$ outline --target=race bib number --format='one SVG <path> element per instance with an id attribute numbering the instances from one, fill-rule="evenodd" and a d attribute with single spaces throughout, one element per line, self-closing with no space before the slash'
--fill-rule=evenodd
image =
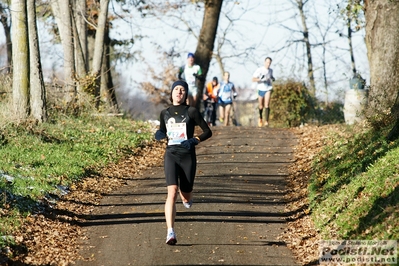
<path id="1" fill-rule="evenodd" d="M 182 141 L 187 140 L 186 125 L 186 123 L 168 123 L 167 125 L 166 123 L 168 140 L 168 145 L 177 145 L 181 143 Z"/>

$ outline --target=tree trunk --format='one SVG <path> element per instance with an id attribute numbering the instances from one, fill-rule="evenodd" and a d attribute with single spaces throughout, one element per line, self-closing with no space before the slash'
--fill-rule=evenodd
<path id="1" fill-rule="evenodd" d="M 77 75 L 79 79 L 83 79 L 87 74 L 88 70 L 87 57 L 87 48 L 88 50 L 87 41 L 87 25 L 85 20 L 86 16 L 86 0 L 78 0 L 73 2 L 73 17 L 74 33 L 73 31 L 74 38 L 76 65 L 76 69 Z M 80 91 L 79 87 L 77 91 Z"/>
<path id="2" fill-rule="evenodd" d="M 14 110 L 17 119 L 22 120 L 26 119 L 29 114 L 29 54 L 28 37 L 26 0 L 12 0 L 11 5 L 12 22 L 12 27 L 13 53 L 13 83 L 12 87 L 13 93 L 13 102 Z"/>
<path id="3" fill-rule="evenodd" d="M 109 110 L 116 113 L 118 112 L 118 105 L 115 92 L 112 75 L 110 54 L 111 50 L 109 34 L 109 30 L 106 30 L 105 45 L 105 50 L 103 60 L 101 75 L 101 88 L 100 93 Z"/>
<path id="4" fill-rule="evenodd" d="M 93 64 L 91 72 L 94 77 L 95 75 L 95 89 L 96 105 L 98 108 L 100 101 L 101 75 L 102 62 L 104 51 L 104 41 L 106 28 L 107 24 L 108 10 L 109 0 L 100 0 L 100 9 L 97 28 L 96 31 L 95 43 L 93 59 Z"/>
<path id="5" fill-rule="evenodd" d="M 369 110 L 377 114 L 391 109 L 394 105 L 396 97 L 398 93 L 399 75 L 399 51 L 398 47 L 399 39 L 399 2 L 388 0 L 376 0 L 372 1 L 368 0 L 365 4 L 366 32 L 366 41 L 370 70 Z"/>
<path id="6" fill-rule="evenodd" d="M 300 12 L 301 19 L 303 31 L 303 40 L 305 44 L 306 50 L 307 60 L 308 70 L 307 68 L 310 87 L 309 91 L 312 96 L 315 97 L 316 90 L 315 87 L 315 83 L 313 67 L 311 50 L 311 46 L 309 38 L 309 33 L 306 20 L 306 16 L 303 9 L 304 8 L 304 4 L 306 4 L 307 0 L 303 1 L 304 0 L 296 0 L 299 12 Z"/>
<path id="7" fill-rule="evenodd" d="M 198 87 L 199 89 L 199 93 L 197 96 L 198 100 L 202 98 L 203 91 L 205 84 L 205 82 L 213 52 L 217 29 L 223 0 L 205 0 L 205 8 L 203 20 L 198 42 L 195 54 L 196 62 L 202 69 L 204 79 L 199 81 Z M 197 107 L 199 107 L 200 101 L 197 101 Z"/>
<path id="8" fill-rule="evenodd" d="M 7 9 L 3 3 L 0 3 L 0 20 L 3 26 L 4 31 L 5 35 L 7 52 L 7 60 L 6 73 L 10 73 L 11 69 L 12 61 L 12 49 L 11 30 L 11 20 L 9 15 L 7 11 L 6 12 Z"/>
<path id="9" fill-rule="evenodd" d="M 36 0 L 27 0 L 28 29 L 29 35 L 29 39 L 30 77 L 30 102 L 31 112 L 32 116 L 40 122 L 43 122 L 47 120 L 46 101 L 45 87 L 44 83 L 40 58 L 39 46 L 37 29 L 36 20 L 36 8 L 35 4 Z"/>
<path id="10" fill-rule="evenodd" d="M 326 53 L 326 45 L 325 36 L 323 36 L 322 56 L 322 60 L 323 72 L 323 79 L 325 94 L 325 105 L 328 106 L 329 100 L 328 84 L 327 75 L 327 70 Z"/>
<path id="11" fill-rule="evenodd" d="M 74 103 L 76 100 L 76 89 L 74 76 L 75 74 L 75 64 L 74 49 L 73 32 L 73 28 L 71 14 L 71 6 L 69 0 L 52 0 L 51 3 L 52 10 L 55 17 L 58 26 L 62 44 L 64 57 L 64 80 L 66 93 L 66 100 L 68 104 Z"/>

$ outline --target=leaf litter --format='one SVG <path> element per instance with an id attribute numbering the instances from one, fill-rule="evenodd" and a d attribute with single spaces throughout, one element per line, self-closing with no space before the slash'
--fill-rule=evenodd
<path id="1" fill-rule="evenodd" d="M 292 251 L 298 262 L 303 265 L 312 265 L 318 262 L 319 258 L 318 241 L 321 240 L 318 230 L 315 227 L 310 215 L 308 196 L 308 183 L 312 173 L 312 167 L 313 159 L 322 149 L 328 142 L 328 132 L 336 132 L 340 131 L 339 126 L 335 125 L 328 125 L 324 126 L 307 126 L 300 128 L 291 128 L 290 131 L 296 135 L 298 140 L 294 153 L 294 163 L 289 167 L 288 184 L 288 192 L 285 196 L 287 203 L 285 211 L 290 214 L 287 220 L 287 228 L 278 238 L 284 241 Z"/>

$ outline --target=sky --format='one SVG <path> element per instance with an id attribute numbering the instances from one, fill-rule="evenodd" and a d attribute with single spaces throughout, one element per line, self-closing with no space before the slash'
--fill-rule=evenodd
<path id="1" fill-rule="evenodd" d="M 294 79 L 298 81 L 307 83 L 306 62 L 303 43 L 299 42 L 300 34 L 300 19 L 297 9 L 293 4 L 295 0 L 267 0 L 229 1 L 225 0 L 219 22 L 216 45 L 224 33 L 226 33 L 225 43 L 222 48 L 220 53 L 223 58 L 224 68 L 231 73 L 231 80 L 236 86 L 251 89 L 251 77 L 256 68 L 262 66 L 266 55 L 273 58 L 272 66 L 276 80 Z M 120 39 L 125 39 L 140 35 L 146 36 L 140 40 L 136 39 L 135 44 L 126 52 L 135 53 L 137 61 L 119 62 L 116 68 L 122 79 L 118 90 L 131 97 L 140 95 L 139 82 L 150 81 L 148 67 L 152 68 L 162 76 L 164 66 L 161 62 L 162 54 L 166 51 L 174 53 L 178 56 L 173 58 L 173 63 L 177 68 L 185 63 L 188 52 L 195 52 L 197 41 L 196 37 L 199 33 L 203 17 L 203 7 L 190 4 L 181 12 L 168 13 L 168 16 L 150 17 L 143 18 L 135 9 L 130 8 L 130 16 L 114 22 L 111 36 Z M 338 35 L 344 32 L 344 20 L 336 17 L 337 11 L 328 8 L 335 7 L 339 0 L 309 0 L 305 7 L 311 43 L 316 44 L 324 43 L 321 36 L 325 34 L 327 75 L 329 84 L 328 95 L 329 100 L 343 101 L 345 92 L 349 87 L 349 80 L 351 71 L 350 58 L 347 39 Z M 39 30 L 43 64 L 46 73 L 51 77 L 53 71 L 59 68 L 62 61 L 62 53 L 60 46 L 54 45 L 45 27 L 39 26 Z M 356 66 L 364 78 L 369 79 L 367 56 L 364 40 L 364 30 L 353 34 Z M 323 70 L 321 62 L 323 54 L 322 45 L 317 45 L 312 50 L 313 62 L 315 69 L 315 73 L 318 98 L 325 100 L 327 94 L 323 85 Z M 222 77 L 220 69 L 213 58 L 206 80 L 211 80 L 213 76 Z M 118 13 L 118 7 L 111 2 L 110 14 Z M 0 44 L 5 43 L 3 30 L 0 26 Z M 237 57 L 233 54 L 248 51 L 245 56 Z M 0 69 L 4 62 L 4 57 L 0 57 Z M 188 32 L 188 26 L 192 28 L 192 32 Z M 289 43 L 291 44 L 289 48 L 283 48 Z M 326 35 L 326 27 L 330 28 Z"/>

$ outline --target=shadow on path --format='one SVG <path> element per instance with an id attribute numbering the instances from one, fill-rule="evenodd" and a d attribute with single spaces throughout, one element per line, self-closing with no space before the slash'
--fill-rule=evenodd
<path id="1" fill-rule="evenodd" d="M 293 135 L 286 130 L 267 128 L 233 127 L 214 127 L 212 138 L 199 145 L 197 149 L 198 159 L 197 175 L 194 190 L 194 203 L 192 209 L 185 209 L 179 199 L 177 205 L 176 230 L 178 242 L 176 246 L 165 245 L 166 228 L 163 210 L 166 193 L 163 176 L 163 167 L 153 168 L 146 178 L 127 180 L 127 185 L 105 197 L 92 215 L 79 224 L 87 231 L 88 238 L 82 245 L 82 254 L 86 261 L 78 261 L 75 265 L 256 265 L 297 265 L 291 251 L 287 248 L 286 243 L 277 239 L 278 235 L 284 231 L 286 218 L 291 214 L 284 211 L 287 173 L 289 164 L 293 162 L 293 146 L 297 143 Z"/>

